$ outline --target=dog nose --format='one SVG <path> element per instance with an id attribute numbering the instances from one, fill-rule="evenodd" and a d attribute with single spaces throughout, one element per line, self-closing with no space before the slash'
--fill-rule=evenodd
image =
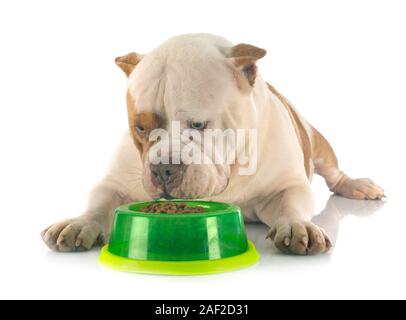
<path id="1" fill-rule="evenodd" d="M 151 171 L 154 176 L 159 179 L 163 182 L 167 182 L 175 173 L 179 165 L 169 164 L 156 164 L 158 165 L 151 164 Z"/>

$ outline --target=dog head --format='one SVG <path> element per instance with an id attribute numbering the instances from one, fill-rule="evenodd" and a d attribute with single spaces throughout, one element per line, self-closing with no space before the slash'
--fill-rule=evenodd
<path id="1" fill-rule="evenodd" d="M 257 76 L 256 61 L 265 55 L 266 51 L 251 45 L 241 44 L 234 46 L 225 39 L 209 35 L 186 35 L 171 39 L 146 55 L 132 53 L 116 58 L 116 63 L 128 77 L 127 102 L 129 125 L 133 140 L 141 155 L 143 163 L 143 182 L 145 190 L 154 198 L 203 198 L 219 194 L 225 190 L 234 171 L 232 162 L 214 161 L 213 157 L 218 157 L 219 146 L 228 139 L 223 130 L 235 130 L 253 127 L 251 112 L 252 104 L 251 95 Z M 209 153 L 203 143 L 210 129 L 220 135 L 221 144 L 215 144 Z M 200 157 L 201 162 L 186 161 L 184 155 L 191 155 L 191 149 L 195 160 Z"/>

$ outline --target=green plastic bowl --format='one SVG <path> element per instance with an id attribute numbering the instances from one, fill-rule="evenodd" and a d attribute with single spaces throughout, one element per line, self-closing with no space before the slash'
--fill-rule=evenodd
<path id="1" fill-rule="evenodd" d="M 110 239 L 110 243 L 103 248 L 100 257 L 100 263 L 120 271 L 156 274 L 184 275 L 209 274 L 237 270 L 255 264 L 259 259 L 259 255 L 252 243 L 248 241 L 240 208 L 231 204 L 203 201 L 161 201 L 134 203 L 122 206 L 117 209 Z M 169 214 L 161 213 L 149 213 L 139 212 L 140 209 L 157 202 L 185 203 L 190 206 L 199 206 L 204 208 L 204 213 Z"/>

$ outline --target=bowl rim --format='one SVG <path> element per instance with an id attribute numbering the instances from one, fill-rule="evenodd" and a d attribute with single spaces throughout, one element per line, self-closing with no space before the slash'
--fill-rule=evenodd
<path id="1" fill-rule="evenodd" d="M 121 206 L 116 209 L 116 214 L 129 214 L 134 216 L 147 217 L 170 217 L 174 218 L 185 217 L 191 218 L 192 217 L 205 217 L 216 216 L 226 214 L 233 212 L 241 213 L 240 207 L 234 204 L 223 202 L 212 201 L 206 200 L 186 200 L 178 199 L 164 200 L 160 199 L 158 200 L 146 201 L 129 203 Z M 219 206 L 223 206 L 223 208 L 216 210 L 215 209 L 208 211 L 200 213 L 151 213 L 143 212 L 135 210 L 131 207 L 135 206 L 140 207 L 146 206 L 153 203 L 159 203 L 161 202 L 167 202 L 184 203 L 191 204 L 200 205 L 207 208 Z"/>
<path id="2" fill-rule="evenodd" d="M 108 245 L 104 246 L 101 251 L 98 262 L 102 265 L 118 271 L 134 273 L 164 275 L 180 276 L 207 275 L 235 271 L 249 267 L 257 264 L 260 259 L 260 255 L 255 246 L 249 239 L 246 252 L 239 255 L 229 257 L 220 259 L 210 260 L 180 261 L 167 261 L 145 260 L 139 260 L 118 256 L 111 253 L 108 249 Z"/>

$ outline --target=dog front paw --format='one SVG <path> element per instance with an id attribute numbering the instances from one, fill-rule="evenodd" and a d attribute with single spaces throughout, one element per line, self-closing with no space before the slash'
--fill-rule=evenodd
<path id="1" fill-rule="evenodd" d="M 306 255 L 315 255 L 328 252 L 332 246 L 331 242 L 325 231 L 314 224 L 310 222 L 285 217 L 281 217 L 272 225 L 267 238 L 270 238 L 281 252 L 289 254 Z"/>
<path id="2" fill-rule="evenodd" d="M 43 240 L 48 247 L 53 250 L 63 252 L 86 251 L 97 245 L 101 245 L 105 243 L 106 239 L 102 225 L 93 219 L 82 217 L 73 219 L 67 220 L 50 226 L 41 233 Z"/>

